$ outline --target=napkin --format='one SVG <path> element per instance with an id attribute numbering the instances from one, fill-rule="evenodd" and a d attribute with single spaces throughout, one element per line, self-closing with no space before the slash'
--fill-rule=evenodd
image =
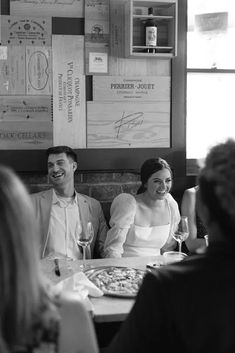
<path id="1" fill-rule="evenodd" d="M 88 295 L 94 297 L 99 297 L 103 295 L 104 293 L 88 279 L 86 275 L 82 272 L 78 272 L 67 278 L 58 283 L 55 287 L 55 290 L 61 293 L 62 292 L 76 292 L 81 299 L 85 299 Z"/>
<path id="2" fill-rule="evenodd" d="M 79 272 L 74 275 L 74 284 L 75 288 L 82 285 L 87 289 L 90 296 L 95 297 L 99 297 L 103 295 L 104 294 L 103 291 L 98 288 L 95 284 L 90 281 L 86 275 L 83 272 Z"/>

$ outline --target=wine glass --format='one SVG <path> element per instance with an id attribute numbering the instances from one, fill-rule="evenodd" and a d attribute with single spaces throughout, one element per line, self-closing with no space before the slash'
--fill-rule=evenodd
<path id="1" fill-rule="evenodd" d="M 180 221 L 177 228 L 174 233 L 173 235 L 174 239 L 178 242 L 179 246 L 179 253 L 182 252 L 182 242 L 186 240 L 187 239 L 189 235 L 188 219 L 189 218 L 185 216 L 181 216 Z"/>
<path id="2" fill-rule="evenodd" d="M 86 227 L 85 232 L 83 231 L 77 234 L 76 237 L 77 244 L 78 246 L 82 246 L 83 252 L 83 264 L 81 267 L 83 270 L 84 271 L 86 267 L 85 263 L 86 257 L 86 250 L 87 248 L 91 243 L 93 239 L 94 235 L 94 230 L 93 226 L 91 222 L 88 222 Z"/>
<path id="3" fill-rule="evenodd" d="M 206 247 L 210 246 L 209 245 L 209 242 L 208 235 L 205 235 L 204 238 L 205 239 Z"/>

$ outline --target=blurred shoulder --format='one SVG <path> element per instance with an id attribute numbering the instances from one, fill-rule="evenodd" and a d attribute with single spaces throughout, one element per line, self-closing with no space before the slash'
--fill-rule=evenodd
<path id="1" fill-rule="evenodd" d="M 98 347 L 95 335 L 93 324 L 90 316 L 84 305 L 81 301 L 77 300 L 77 298 L 67 294 L 68 295 L 61 298 L 60 299 L 59 311 L 61 316 L 60 350 L 61 352 L 74 353 L 78 351 L 78 348 L 83 352 L 89 353 L 98 352 Z"/>
<path id="2" fill-rule="evenodd" d="M 182 201 L 184 203 L 189 203 L 194 202 L 196 198 L 196 194 L 198 189 L 197 185 L 196 187 L 189 188 L 185 190 L 183 194 Z"/>

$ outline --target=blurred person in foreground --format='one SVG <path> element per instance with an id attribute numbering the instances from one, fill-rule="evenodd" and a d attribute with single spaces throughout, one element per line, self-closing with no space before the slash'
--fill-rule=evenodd
<path id="1" fill-rule="evenodd" d="M 104 246 L 104 257 L 120 257 L 151 256 L 160 255 L 161 252 L 176 248 L 176 242 L 172 236 L 180 220 L 180 215 L 177 203 L 170 193 L 172 187 L 173 179 L 172 171 L 166 160 L 160 158 L 152 158 L 145 160 L 141 167 L 140 173 L 141 185 L 135 196 L 130 194 L 124 193 L 120 194 L 113 200 L 110 211 L 111 216 L 110 221 L 111 228 L 108 231 Z"/>
<path id="2" fill-rule="evenodd" d="M 213 147 L 207 155 L 204 168 L 200 172 L 198 180 L 199 189 L 197 194 L 198 212 L 208 230 L 209 246 L 203 254 L 190 256 L 181 262 L 161 267 L 146 275 L 135 302 L 134 306 L 127 319 L 123 324 L 118 334 L 109 347 L 108 352 L 117 353 L 126 352 L 130 353 L 147 352 L 169 352 L 178 351 L 182 352 L 219 353 L 235 352 L 235 337 L 234 333 L 235 323 L 235 186 L 235 141 L 229 140 Z"/>
<path id="3" fill-rule="evenodd" d="M 92 223 L 94 231 L 94 236 L 92 242 L 87 248 L 86 258 L 100 257 L 103 250 L 103 246 L 108 228 L 104 216 L 100 203 L 95 199 L 77 192 L 74 185 L 74 174 L 78 167 L 77 156 L 74 150 L 67 146 L 57 146 L 47 149 L 47 157 L 48 175 L 52 188 L 48 190 L 32 194 L 32 199 L 40 229 L 40 258 L 55 254 L 75 259 L 82 258 L 82 250 L 78 246 L 76 240 L 76 232 L 85 232 L 88 222 Z"/>
<path id="4" fill-rule="evenodd" d="M 42 353 L 46 352 L 55 353 L 76 353 L 80 351 L 89 353 L 98 351 L 93 325 L 87 312 L 80 302 L 63 298 L 54 298 L 48 294 L 39 271 L 38 247 L 36 241 L 38 237 L 38 230 L 36 226 L 31 200 L 23 184 L 14 172 L 4 166 L 0 166 L 0 353 Z"/>

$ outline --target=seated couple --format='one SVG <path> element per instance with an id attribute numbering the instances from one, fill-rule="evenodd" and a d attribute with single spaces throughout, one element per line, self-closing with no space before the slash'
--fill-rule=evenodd
<path id="1" fill-rule="evenodd" d="M 38 193 L 32 194 L 32 198 L 40 231 L 40 258 L 56 253 L 75 259 L 82 258 L 82 253 L 76 244 L 76 232 L 84 232 L 88 221 L 92 222 L 95 235 L 89 250 L 88 257 L 93 258 L 99 257 L 144 256 L 158 255 L 162 251 L 173 249 L 176 244 L 172 236 L 179 221 L 180 216 L 177 203 L 169 193 L 172 185 L 172 171 L 166 161 L 160 158 L 147 159 L 141 167 L 141 186 L 136 196 L 124 193 L 117 196 L 112 203 L 111 210 L 110 229 L 109 231 L 99 201 L 76 192 L 74 185 L 74 174 L 77 167 L 77 154 L 68 146 L 57 146 L 47 149 L 48 163 L 48 176 L 53 188 Z"/>

